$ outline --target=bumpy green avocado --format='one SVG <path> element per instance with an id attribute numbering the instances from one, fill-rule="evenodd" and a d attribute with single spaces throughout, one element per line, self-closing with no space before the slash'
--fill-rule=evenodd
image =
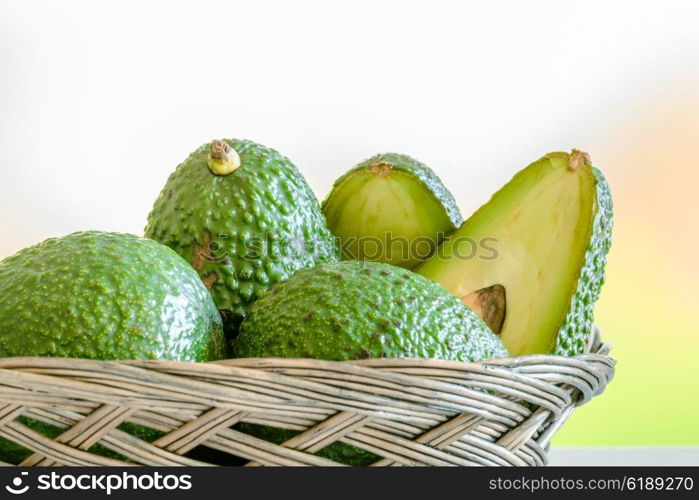
<path id="1" fill-rule="evenodd" d="M 234 356 L 239 357 L 299 357 L 334 360 L 388 357 L 434 358 L 467 361 L 476 361 L 508 355 L 502 343 L 472 311 L 441 286 L 414 273 L 387 264 L 349 261 L 325 264 L 299 271 L 288 280 L 275 286 L 251 307 L 234 344 Z"/>
<path id="2" fill-rule="evenodd" d="M 299 269 L 339 258 L 337 243 L 329 230 L 317 200 L 297 168 L 286 158 L 274 150 L 249 141 L 228 139 L 205 144 L 191 154 L 171 175 L 155 203 L 145 230 L 146 235 L 172 248 L 192 264 L 207 286 L 224 318 L 225 331 L 233 338 L 250 305 L 271 286 L 289 276 Z"/>
<path id="3" fill-rule="evenodd" d="M 332 190 L 322 204 L 330 229 L 339 239 L 343 260 L 362 260 L 387 263 L 410 269 L 429 257 L 437 246 L 464 221 L 452 195 L 433 171 L 421 162 L 403 154 L 387 153 L 373 156 L 355 167 L 336 180 Z"/>
<path id="4" fill-rule="evenodd" d="M 59 238 L 52 238 L 0 261 L 0 357 L 19 356 L 53 356 L 98 359 L 161 359 L 191 361 L 208 361 L 225 357 L 221 320 L 210 296 L 191 266 L 170 249 L 152 240 L 126 234 L 95 232 L 78 232 Z"/>
<path id="5" fill-rule="evenodd" d="M 390 357 L 438 358 L 452 360 L 475 361 L 508 356 L 507 352 L 500 341 L 474 313 L 440 285 L 409 271 L 388 264 L 344 261 L 299 271 L 286 282 L 279 283 L 253 305 L 243 323 L 233 347 L 235 357 L 296 357 L 337 360 Z M 356 465 L 372 463 L 377 457 L 365 451 L 337 443 L 319 452 L 334 460 Z M 244 425 L 243 430 L 280 443 L 292 435 L 276 429 Z"/>
<path id="6" fill-rule="evenodd" d="M 605 279 L 606 256 L 611 245 L 612 205 L 610 191 L 602 172 L 591 166 L 588 155 L 574 149 L 571 154 L 562 152 L 550 153 L 519 172 L 453 234 L 417 272 L 440 283 L 480 314 L 503 341 L 512 355 L 543 353 L 574 355 L 582 352 L 591 334 L 594 307 Z"/>
<path id="7" fill-rule="evenodd" d="M 83 232 L 47 240 L 0 261 L 0 357 L 19 356 L 58 356 L 108 360 L 123 359 L 154 359 L 192 361 L 209 361 L 226 358 L 226 344 L 223 337 L 221 318 L 210 295 L 192 267 L 173 251 L 155 241 L 126 234 Z M 31 453 L 13 442 L 0 437 L 0 461 L 19 463 Z M 22 422 L 38 432 L 53 437 L 63 432 L 58 428 L 22 416 Z M 126 423 L 119 428 L 148 440 L 158 435 L 153 430 Z"/>

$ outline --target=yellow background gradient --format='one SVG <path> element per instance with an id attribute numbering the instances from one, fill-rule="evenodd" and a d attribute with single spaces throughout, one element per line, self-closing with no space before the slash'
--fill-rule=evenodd
<path id="1" fill-rule="evenodd" d="M 618 361 L 616 376 L 603 395 L 578 411 L 554 438 L 553 445 L 699 445 L 699 212 L 699 79 L 687 76 L 679 85 L 685 92 L 659 93 L 636 104 L 642 110 L 633 119 L 619 123 L 592 158 L 605 171 L 612 190 L 615 206 L 615 224 L 607 271 L 607 281 L 596 309 L 596 319 L 605 340 L 613 344 L 612 352 Z M 678 82 L 674 82 L 662 90 L 676 90 Z"/>

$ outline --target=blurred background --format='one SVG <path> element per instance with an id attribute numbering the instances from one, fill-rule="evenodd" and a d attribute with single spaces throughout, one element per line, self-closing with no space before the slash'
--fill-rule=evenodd
<path id="1" fill-rule="evenodd" d="M 48 237 L 89 229 L 142 233 L 148 211 L 172 169 L 200 144 L 221 137 L 249 138 L 280 150 L 297 164 L 321 199 L 341 172 L 376 152 L 395 151 L 411 154 L 436 170 L 468 216 L 519 169 L 552 150 L 584 149 L 608 177 L 615 203 L 615 228 L 606 284 L 595 316 L 618 361 L 617 377 L 603 395 L 577 411 L 554 440 L 554 446 L 699 445 L 699 263 L 699 209 L 699 3 L 693 2 L 479 2 L 352 1 L 341 4 L 318 1 L 271 2 L 35 1 L 0 1 L 0 259 Z"/>

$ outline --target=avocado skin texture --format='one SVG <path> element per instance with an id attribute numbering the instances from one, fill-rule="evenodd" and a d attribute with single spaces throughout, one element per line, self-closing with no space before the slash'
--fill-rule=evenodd
<path id="1" fill-rule="evenodd" d="M 508 356 L 501 342 L 472 311 L 440 285 L 412 272 L 387 264 L 351 261 L 341 261 L 299 271 L 286 282 L 278 284 L 252 306 L 248 316 L 241 325 L 240 333 L 233 346 L 234 357 L 298 357 L 341 361 L 357 359 L 389 357 L 436 358 L 450 360 L 475 361 Z"/>
<path id="2" fill-rule="evenodd" d="M 247 140 L 225 139 L 240 157 L 241 167 L 226 176 L 215 175 L 208 167 L 207 160 L 212 143 L 204 144 L 179 165 L 167 181 L 148 218 L 145 235 L 172 248 L 194 266 L 207 285 L 224 319 L 224 329 L 230 338 L 235 336 L 238 326 L 251 304 L 271 286 L 286 278 L 299 269 L 340 258 L 337 243 L 329 230 L 317 200 L 301 174 L 291 161 L 274 150 Z"/>
<path id="3" fill-rule="evenodd" d="M 0 262 L 0 357 L 21 356 L 73 357 L 106 360 L 133 359 L 154 359 L 188 361 L 209 361 L 226 358 L 226 345 L 223 336 L 221 319 L 210 295 L 191 266 L 172 250 L 151 240 L 126 234 L 95 232 L 79 232 L 60 238 L 53 238 L 23 250 Z M 0 460 L 17 464 L 32 453 L 13 442 L 0 437 Z M 37 432 L 52 437 L 62 433 L 60 429 L 33 419 L 21 418 L 23 423 Z M 119 428 L 147 440 L 158 436 L 157 431 L 125 422 Z M 101 455 L 114 456 L 109 450 L 99 450 Z"/>
<path id="4" fill-rule="evenodd" d="M 51 238 L 0 261 L 0 357 L 23 356 L 56 356 L 106 360 L 127 359 L 158 359 L 188 361 L 208 361 L 225 358 L 225 343 L 223 339 L 221 319 L 207 291 L 192 268 L 172 250 L 151 240 L 127 234 L 96 232 L 77 232 L 61 238 Z"/>
<path id="5" fill-rule="evenodd" d="M 596 182 L 596 199 L 597 207 L 594 219 L 590 241 L 585 253 L 584 260 L 577 283 L 575 292 L 572 297 L 570 308 L 556 337 L 556 345 L 551 354 L 567 356 L 572 356 L 583 352 L 592 332 L 594 317 L 594 306 L 598 299 L 606 279 L 605 271 L 607 256 L 610 249 L 613 223 L 613 204 L 609 186 L 603 174 L 599 169 L 592 167 Z"/>
<path id="6" fill-rule="evenodd" d="M 463 218 L 453 196 L 433 170 L 423 163 L 405 154 L 393 153 L 383 153 L 372 156 L 345 173 L 334 182 L 333 188 L 323 201 L 321 207 L 327 218 L 332 230 L 332 226 L 334 218 L 332 202 L 335 195 L 342 190 L 344 182 L 356 175 L 370 171 L 378 165 L 385 165 L 392 171 L 400 172 L 417 180 L 423 187 L 443 209 L 448 223 L 443 235 L 424 234 L 425 237 L 434 238 L 434 246 L 438 245 L 443 241 L 444 237 L 449 235 L 463 223 Z M 410 269 L 418 265 L 419 261 L 412 259 L 404 264 L 392 263 Z M 353 260 L 352 256 L 344 254 L 341 257 L 345 260 Z M 391 263 L 381 259 L 380 262 Z M 360 234 L 355 236 L 360 237 L 365 236 Z M 395 236 L 403 236 L 399 234 Z"/>
<path id="7" fill-rule="evenodd" d="M 387 264 L 351 261 L 342 261 L 299 271 L 287 281 L 276 285 L 252 306 L 233 345 L 234 357 L 272 357 L 311 358 L 341 361 L 345 360 L 388 357 L 437 358 L 452 360 L 475 361 L 508 356 L 501 342 L 472 311 L 440 285 L 409 271 Z M 320 451 L 319 455 L 350 465 L 367 465 L 379 459 L 374 454 L 342 443 L 335 443 Z M 239 429 L 280 444 L 295 435 L 292 431 L 240 424 Z"/>

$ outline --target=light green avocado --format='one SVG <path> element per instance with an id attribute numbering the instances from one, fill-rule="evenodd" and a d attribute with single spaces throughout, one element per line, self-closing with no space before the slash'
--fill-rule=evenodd
<path id="1" fill-rule="evenodd" d="M 221 319 L 210 295 L 192 267 L 173 251 L 155 241 L 126 234 L 95 232 L 82 232 L 47 240 L 0 261 L 0 357 L 23 356 L 73 357 L 105 360 L 146 359 L 189 361 L 210 361 L 227 357 Z M 15 443 L 0 437 L 0 460 L 17 464 L 32 453 Z M 21 417 L 22 423 L 49 437 L 56 437 L 63 430 L 42 422 Z M 119 428 L 149 441 L 159 435 L 156 431 L 125 422 Z M 115 454 L 98 447 L 95 452 L 111 456 Z"/>
<path id="2" fill-rule="evenodd" d="M 592 330 L 594 307 L 605 279 L 606 256 L 611 245 L 612 203 L 609 188 L 602 173 L 591 165 L 587 154 L 574 150 L 571 154 L 560 152 L 547 154 L 518 173 L 438 248 L 433 257 L 418 268 L 417 272 L 441 284 L 480 314 L 499 336 L 513 356 L 540 353 L 575 355 L 583 351 Z"/>
<path id="3" fill-rule="evenodd" d="M 191 154 L 171 175 L 161 192 L 148 218 L 145 235 L 172 248 L 194 266 L 211 293 L 224 319 L 224 327 L 229 337 L 234 337 L 238 326 L 251 304 L 271 286 L 303 268 L 339 258 L 337 243 L 329 230 L 317 200 L 297 168 L 286 158 L 274 150 L 249 141 L 227 139 L 205 144 Z"/>
<path id="4" fill-rule="evenodd" d="M 386 263 L 410 269 L 429 257 L 437 246 L 463 222 L 461 215 L 452 195 L 433 171 L 422 163 L 406 155 L 391 153 L 375 155 L 339 177 L 321 206 L 331 230 L 339 239 L 343 260 L 361 260 Z"/>
<path id="5" fill-rule="evenodd" d="M 210 296 L 191 266 L 170 249 L 152 240 L 126 234 L 95 232 L 78 232 L 59 238 L 52 238 L 0 261 L 0 357 L 21 356 L 53 356 L 98 359 L 159 359 L 189 361 L 209 361 L 225 357 L 225 343 L 223 339 L 221 319 Z"/>
<path id="6" fill-rule="evenodd" d="M 299 271 L 287 281 L 276 285 L 252 306 L 233 345 L 234 357 L 279 357 L 324 359 L 341 361 L 345 360 L 388 357 L 435 358 L 465 361 L 477 361 L 508 356 L 501 342 L 473 312 L 441 286 L 410 271 L 386 264 L 365 262 L 344 261 Z M 319 454 L 350 465 L 368 465 L 379 458 L 364 450 L 342 444 L 335 444 L 321 450 Z M 282 443 L 294 434 L 279 429 L 243 424 L 240 429 L 268 440 Z"/>

